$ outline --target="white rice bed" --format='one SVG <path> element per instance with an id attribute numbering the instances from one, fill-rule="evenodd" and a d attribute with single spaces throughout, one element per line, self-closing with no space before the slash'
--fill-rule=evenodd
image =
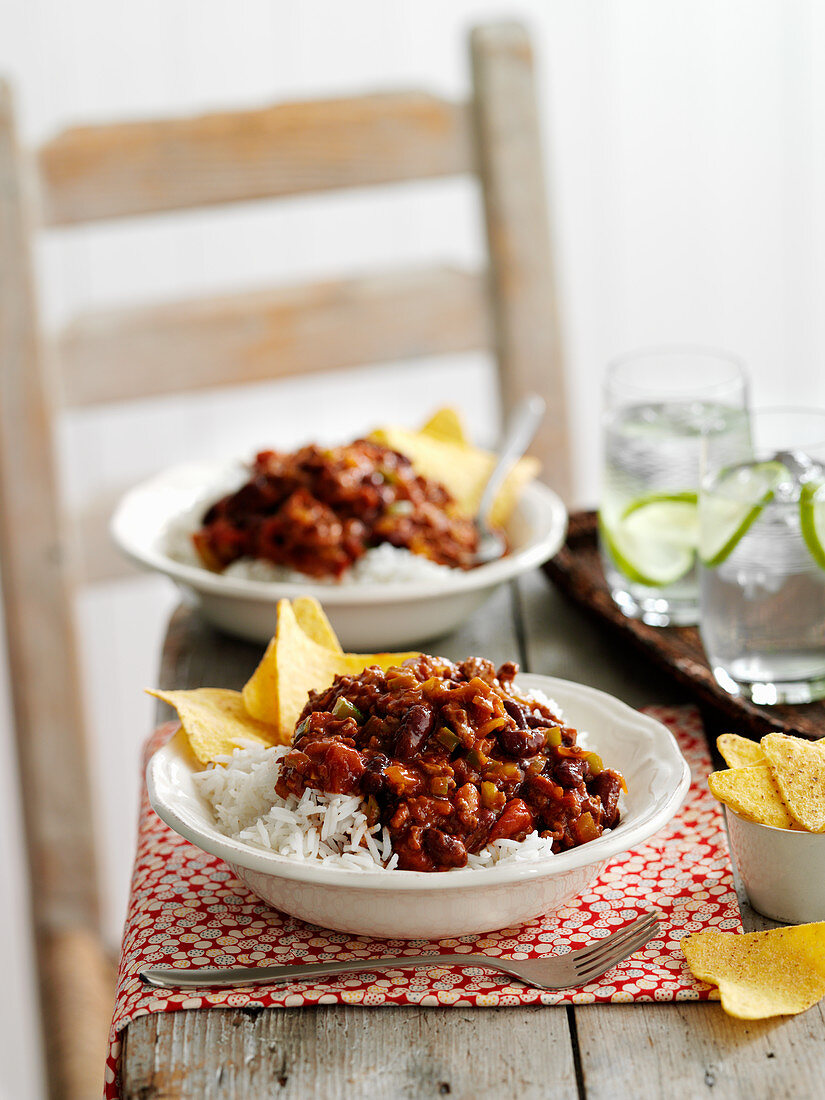
<path id="1" fill-rule="evenodd" d="M 217 765 L 193 776 L 197 790 L 212 805 L 221 832 L 244 843 L 301 862 L 313 862 L 361 871 L 391 871 L 397 869 L 398 856 L 393 852 L 389 830 L 379 824 L 368 826 L 361 795 L 341 795 L 307 788 L 300 797 L 291 795 L 284 799 L 274 792 L 283 757 L 291 750 L 289 746 L 262 747 L 249 743 L 218 759 Z M 547 858 L 552 855 L 552 841 L 533 831 L 521 842 L 504 839 L 493 842 L 476 854 L 469 854 L 466 868 L 453 868 L 451 873 Z M 530 696 L 549 705 L 553 713 L 560 714 L 559 707 L 540 692 L 533 692 Z M 578 743 L 585 744 L 587 739 L 580 734 Z"/>

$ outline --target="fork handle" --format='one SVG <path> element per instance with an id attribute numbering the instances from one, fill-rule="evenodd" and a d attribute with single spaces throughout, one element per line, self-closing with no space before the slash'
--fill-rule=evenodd
<path id="1" fill-rule="evenodd" d="M 369 971 L 382 972 L 386 970 L 456 965 L 480 967 L 508 972 L 507 961 L 483 955 L 463 954 L 446 955 L 422 955 L 334 961 L 312 964 L 217 969 L 203 968 L 176 969 L 172 968 L 152 968 L 141 970 L 139 975 L 144 984 L 164 988 L 193 989 L 204 987 L 223 988 L 252 985 L 288 983 L 299 979 Z"/>

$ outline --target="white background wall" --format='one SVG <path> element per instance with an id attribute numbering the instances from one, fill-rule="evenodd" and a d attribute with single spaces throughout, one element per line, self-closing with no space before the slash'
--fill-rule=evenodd
<path id="1" fill-rule="evenodd" d="M 649 343 L 686 341 L 728 347 L 750 363 L 756 403 L 798 402 L 825 405 L 825 315 L 818 307 L 825 283 L 825 10 L 813 0 L 695 0 L 690 4 L 665 0 L 451 0 L 244 0 L 144 0 L 140 5 L 111 0 L 18 0 L 0 7 L 0 69 L 16 86 L 22 134 L 33 144 L 72 122 L 159 115 L 389 87 L 420 86 L 460 96 L 469 86 L 464 33 L 472 23 L 503 17 L 524 19 L 533 31 L 538 55 L 569 366 L 579 503 L 595 501 L 598 481 L 597 381 L 605 361 L 618 352 Z M 90 306 L 233 288 L 425 258 L 477 259 L 481 251 L 476 196 L 467 182 L 455 181 L 150 219 L 54 232 L 37 249 L 44 315 L 49 327 Z M 494 409 L 488 366 L 476 355 L 433 363 L 422 371 L 365 371 L 352 378 L 288 383 L 244 393 L 148 404 L 132 414 L 110 409 L 74 416 L 61 432 L 61 472 L 72 499 L 139 478 L 160 464 L 318 437 L 350 436 L 371 424 L 379 409 L 415 422 L 443 398 L 463 403 L 481 437 L 492 434 Z M 152 714 L 139 689 L 153 681 L 158 645 L 175 596 L 162 581 L 144 578 L 116 590 L 101 586 L 81 601 L 108 933 L 117 942 L 132 855 L 138 748 Z M 4 871 L 0 933 L 12 979 L 0 1008 L 0 1097 L 37 1096 L 16 791 L 0 784 L 0 857 Z M 8 774 L 12 758 L 7 714 L 0 713 L 0 774 Z"/>

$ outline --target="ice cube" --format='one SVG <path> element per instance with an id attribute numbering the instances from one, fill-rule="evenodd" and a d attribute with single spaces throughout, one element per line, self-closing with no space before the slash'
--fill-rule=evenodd
<path id="1" fill-rule="evenodd" d="M 778 483 L 775 488 L 775 499 L 781 502 L 793 502 L 799 499 L 801 486 L 805 483 L 815 478 L 821 478 L 824 468 L 817 462 L 801 451 L 780 451 L 773 456 L 773 460 L 782 464 L 788 472 L 789 477 Z"/>

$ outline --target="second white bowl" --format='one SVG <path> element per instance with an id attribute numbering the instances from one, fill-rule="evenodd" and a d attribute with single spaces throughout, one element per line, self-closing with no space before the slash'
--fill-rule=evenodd
<path id="1" fill-rule="evenodd" d="M 507 528 L 512 550 L 506 557 L 466 572 L 457 571 L 446 579 L 400 583 L 338 585 L 250 580 L 229 577 L 176 561 L 165 551 L 164 540 L 169 524 L 204 496 L 205 487 L 225 483 L 228 464 L 198 463 L 172 468 L 129 491 L 118 505 L 110 526 L 118 547 L 139 566 L 168 575 L 200 609 L 206 619 L 227 632 L 256 642 L 267 643 L 274 633 L 278 599 L 309 595 L 321 601 L 344 649 L 369 652 L 412 648 L 459 627 L 501 584 L 545 562 L 559 550 L 566 536 L 567 514 L 560 497 L 538 481 L 527 486 Z"/>

